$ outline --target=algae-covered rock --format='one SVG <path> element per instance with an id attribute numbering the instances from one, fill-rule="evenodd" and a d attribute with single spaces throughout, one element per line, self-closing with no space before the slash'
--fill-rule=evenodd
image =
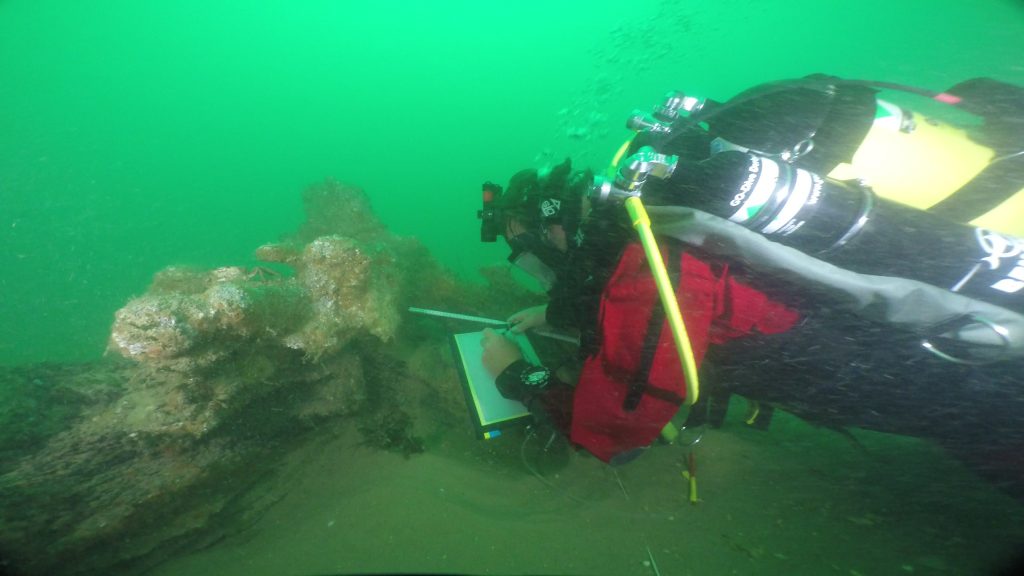
<path id="1" fill-rule="evenodd" d="M 285 242 L 259 247 L 256 257 L 293 268 L 294 274 L 289 277 L 236 267 L 224 267 L 209 271 L 170 267 L 157 274 L 148 293 L 129 302 L 116 313 L 110 340 L 110 349 L 134 360 L 185 371 L 201 369 L 243 347 L 283 347 L 302 351 L 312 361 L 340 350 L 355 336 L 366 331 L 384 341 L 392 340 L 399 325 L 399 298 L 401 270 L 391 244 L 399 244 L 373 216 L 363 192 L 330 182 L 312 188 L 305 195 L 310 221 Z"/>
<path id="2" fill-rule="evenodd" d="M 291 441 L 348 422 L 363 433 L 365 445 L 413 454 L 424 449 L 422 407 L 431 407 L 430 423 L 447 430 L 463 414 L 461 393 L 440 320 L 418 318 L 400 321 L 407 306 L 425 306 L 478 315 L 502 315 L 531 296 L 493 277 L 491 286 L 465 284 L 436 262 L 416 239 L 395 237 L 374 217 L 365 193 L 330 180 L 312 187 L 303 196 L 309 220 L 297 231 L 256 250 L 268 268 L 221 267 L 216 269 L 170 266 L 156 273 L 147 292 L 131 300 L 115 313 L 106 360 L 95 364 L 0 370 L 0 563 L 5 553 L 24 574 L 137 574 L 177 550 L 205 545 L 225 535 L 221 519 L 241 512 L 254 516 L 274 498 L 245 496 L 264 474 L 271 474 Z"/>
<path id="3" fill-rule="evenodd" d="M 185 370 L 203 367 L 238 348 L 297 327 L 310 312 L 309 304 L 301 287 L 287 281 L 269 283 L 247 278 L 221 279 L 219 270 L 205 273 L 193 272 L 188 282 L 189 289 L 178 292 L 168 291 L 164 284 L 156 291 L 132 300 L 116 312 L 108 348 L 127 358 L 143 362 L 162 363 L 172 368 Z M 196 286 L 204 286 L 203 292 L 193 292 Z M 182 274 L 177 272 L 178 281 L 186 282 Z"/>

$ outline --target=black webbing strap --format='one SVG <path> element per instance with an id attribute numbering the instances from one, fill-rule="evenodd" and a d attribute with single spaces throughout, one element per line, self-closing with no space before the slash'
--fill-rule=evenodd
<path id="1" fill-rule="evenodd" d="M 969 182 L 954 193 L 931 207 L 926 211 L 958 222 L 968 222 L 987 213 L 1018 193 L 1024 185 L 1024 153 L 1018 156 L 1012 156 L 990 164 Z"/>
<path id="2" fill-rule="evenodd" d="M 636 409 L 645 393 L 649 394 L 663 400 L 679 404 L 683 401 L 678 395 L 652 387 L 648 383 L 650 372 L 657 349 L 665 319 L 665 312 L 660 300 L 653 307 L 643 342 L 641 361 L 637 371 L 630 380 L 628 384 L 628 391 L 622 407 L 625 412 L 630 412 Z M 673 290 L 677 292 L 680 280 L 681 250 L 679 242 L 673 241 L 668 243 L 668 255 L 666 268 L 673 286 Z"/>

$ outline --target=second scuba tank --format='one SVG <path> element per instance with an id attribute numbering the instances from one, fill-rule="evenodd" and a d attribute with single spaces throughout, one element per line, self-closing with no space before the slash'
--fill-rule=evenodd
<path id="1" fill-rule="evenodd" d="M 1024 240 L 958 223 L 874 195 L 870 189 L 855 182 L 833 180 L 763 156 L 737 151 L 724 151 L 698 162 L 681 162 L 666 183 L 667 200 L 726 218 L 779 242 L 843 268 L 865 274 L 906 277 L 1018 311 L 1024 310 Z"/>

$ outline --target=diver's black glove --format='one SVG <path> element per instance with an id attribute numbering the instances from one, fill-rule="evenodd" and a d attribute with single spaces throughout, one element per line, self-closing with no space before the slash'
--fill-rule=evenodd
<path id="1" fill-rule="evenodd" d="M 522 358 L 507 366 L 496 379 L 496 387 L 503 397 L 522 402 L 528 409 L 537 424 L 543 427 L 552 427 L 551 420 L 542 397 L 557 381 L 548 368 L 531 364 Z"/>
<path id="2" fill-rule="evenodd" d="M 548 368 L 531 364 L 522 358 L 506 367 L 496 379 L 496 385 L 500 393 L 506 398 L 520 401 L 526 404 L 533 397 L 540 394 L 552 384 L 552 377 L 551 372 Z"/>

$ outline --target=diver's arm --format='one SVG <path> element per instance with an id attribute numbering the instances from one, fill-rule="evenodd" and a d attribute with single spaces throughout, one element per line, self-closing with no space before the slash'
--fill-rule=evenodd
<path id="1" fill-rule="evenodd" d="M 523 402 L 538 424 L 556 429 L 567 435 L 570 429 L 573 399 L 573 387 L 559 379 L 555 371 L 543 366 L 534 365 L 520 358 L 508 366 L 496 379 L 496 386 L 503 397 Z"/>
<path id="2" fill-rule="evenodd" d="M 539 422 L 547 422 L 563 432 L 567 432 L 571 416 L 572 396 L 573 388 L 561 380 L 548 368 L 531 364 L 524 359 L 516 343 L 507 337 L 490 329 L 485 329 L 482 342 L 484 366 L 492 375 L 496 375 L 496 387 L 503 397 L 522 402 Z"/>

